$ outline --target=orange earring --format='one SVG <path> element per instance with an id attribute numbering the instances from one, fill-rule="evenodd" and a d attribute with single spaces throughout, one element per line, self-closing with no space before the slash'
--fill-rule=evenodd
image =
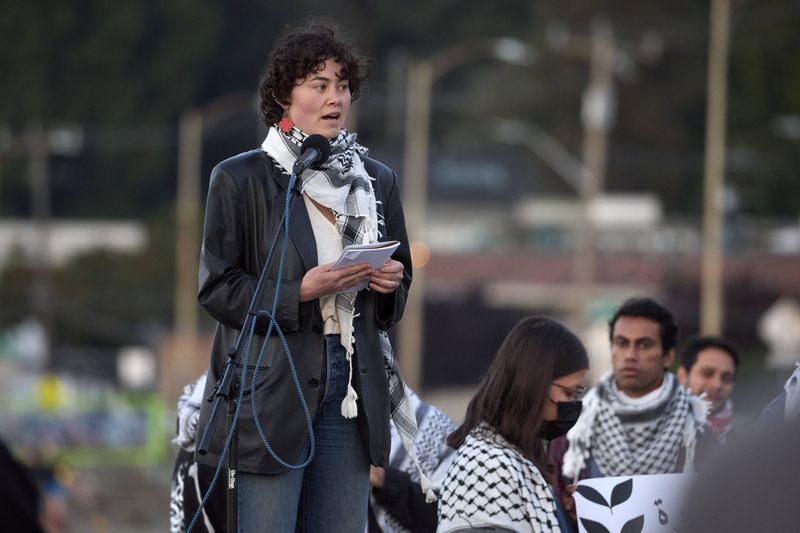
<path id="1" fill-rule="evenodd" d="M 283 117 L 281 119 L 278 124 L 278 128 L 284 133 L 289 133 L 293 127 L 293 123 L 291 119 L 290 119 L 288 115 L 288 110 L 284 109 Z"/>

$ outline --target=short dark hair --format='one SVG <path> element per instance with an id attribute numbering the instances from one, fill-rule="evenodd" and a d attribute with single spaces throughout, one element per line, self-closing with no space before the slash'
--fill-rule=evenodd
<path id="1" fill-rule="evenodd" d="M 281 120 L 284 110 L 280 104 L 288 105 L 292 89 L 299 79 L 304 79 L 309 73 L 319 71 L 326 60 L 334 59 L 342 65 L 343 76 L 347 79 L 351 95 L 351 100 L 355 101 L 360 93 L 361 82 L 366 78 L 367 73 L 366 69 L 367 59 L 358 50 L 354 42 L 344 35 L 339 27 L 330 22 L 313 22 L 303 27 L 286 27 L 273 47 L 259 85 L 260 107 L 263 122 L 269 127 Z"/>
<path id="2" fill-rule="evenodd" d="M 717 348 L 727 353 L 733 361 L 735 369 L 738 369 L 740 361 L 740 356 L 738 351 L 732 343 L 720 337 L 714 336 L 693 336 L 683 346 L 680 353 L 680 364 L 688 373 L 696 362 L 699 353 L 704 350 L 710 348 Z"/>
<path id="3" fill-rule="evenodd" d="M 649 319 L 659 324 L 660 337 L 663 353 L 666 353 L 675 347 L 677 342 L 678 328 L 673 314 L 664 306 L 650 298 L 637 297 L 626 300 L 622 305 L 615 313 L 609 322 L 609 339 L 613 344 L 614 328 L 617 321 L 620 317 L 639 317 Z"/>
<path id="4" fill-rule="evenodd" d="M 544 427 L 543 410 L 549 399 L 550 384 L 555 379 L 590 367 L 586 349 L 574 333 L 556 321 L 542 317 L 528 317 L 519 322 L 508 334 L 499 349 L 477 391 L 469 403 L 464 422 L 448 438 L 448 444 L 454 448 L 460 447 L 472 429 L 482 422 L 486 422 L 525 457 L 532 461 L 544 472 L 548 467 L 541 434 Z"/>

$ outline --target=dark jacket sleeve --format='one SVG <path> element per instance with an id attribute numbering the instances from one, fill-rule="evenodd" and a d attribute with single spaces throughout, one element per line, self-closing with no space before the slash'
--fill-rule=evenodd
<path id="1" fill-rule="evenodd" d="M 39 511 L 41 500 L 41 496 L 33 475 L 29 468 L 14 457 L 8 447 L 0 440 L 0 500 L 0 530 L 24 533 L 44 533 L 39 524 Z"/>
<path id="2" fill-rule="evenodd" d="M 786 393 L 784 392 L 773 400 L 766 406 L 764 408 L 756 420 L 756 424 L 763 426 L 778 426 L 785 423 L 785 415 Z"/>
<path id="3" fill-rule="evenodd" d="M 260 254 L 251 247 L 258 246 L 257 224 L 246 219 L 254 210 L 248 205 L 234 176 L 223 165 L 218 165 L 212 173 L 209 189 L 200 259 L 198 300 L 211 316 L 224 325 L 237 329 L 241 329 L 258 282 L 259 267 L 246 271 L 244 265 L 256 263 Z M 275 315 L 282 329 L 287 332 L 299 330 L 299 296 L 301 279 L 295 280 L 283 280 L 280 289 L 280 296 Z M 268 278 L 257 309 L 271 312 L 276 286 L 274 278 Z M 261 318 L 256 331 L 264 335 L 266 320 Z"/>
<path id="4" fill-rule="evenodd" d="M 384 330 L 388 329 L 401 319 L 412 280 L 412 269 L 410 247 L 406 230 L 404 215 L 397 183 L 397 176 L 394 171 L 390 171 L 391 184 L 388 193 L 382 199 L 385 227 L 385 234 L 382 240 L 398 240 L 401 244 L 391 257 L 404 265 L 404 272 L 403 279 L 397 290 L 389 294 L 376 293 L 377 297 L 376 308 L 376 320 L 380 328 Z"/>
<path id="5" fill-rule="evenodd" d="M 718 455 L 721 450 L 721 443 L 708 426 L 706 426 L 703 431 L 697 435 L 697 441 L 695 445 L 694 466 L 696 470 L 701 471 L 712 459 Z M 682 448 L 679 457 L 679 464 L 683 465 L 683 469 L 685 469 L 685 449 Z"/>
<path id="6" fill-rule="evenodd" d="M 413 482 L 407 472 L 389 467 L 385 469 L 384 486 L 380 489 L 373 489 L 373 495 L 377 503 L 406 529 L 420 533 L 435 532 L 438 524 L 437 509 L 437 503 L 426 503 L 425 495 L 418 482 Z"/>

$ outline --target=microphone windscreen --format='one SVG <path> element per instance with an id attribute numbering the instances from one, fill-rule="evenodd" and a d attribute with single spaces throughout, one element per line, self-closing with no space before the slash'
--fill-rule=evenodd
<path id="1" fill-rule="evenodd" d="M 317 160 L 317 162 L 322 162 L 327 161 L 331 152 L 331 148 L 329 140 L 320 134 L 314 134 L 308 136 L 302 143 L 300 149 L 301 154 L 305 153 L 308 148 L 313 148 L 319 152 L 320 156 Z"/>

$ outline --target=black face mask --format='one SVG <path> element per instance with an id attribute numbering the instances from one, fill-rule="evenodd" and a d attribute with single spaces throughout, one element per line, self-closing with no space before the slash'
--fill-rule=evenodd
<path id="1" fill-rule="evenodd" d="M 549 441 L 559 437 L 567 433 L 574 425 L 577 421 L 582 410 L 582 401 L 572 401 L 570 402 L 556 402 L 557 408 L 557 420 L 545 421 L 545 426 L 542 433 L 542 438 Z"/>

